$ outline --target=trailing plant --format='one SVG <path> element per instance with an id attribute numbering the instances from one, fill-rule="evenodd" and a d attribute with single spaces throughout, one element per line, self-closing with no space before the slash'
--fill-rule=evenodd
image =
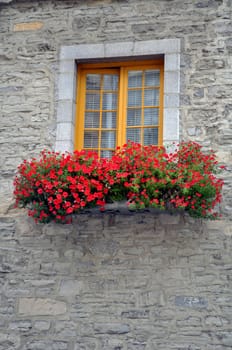
<path id="1" fill-rule="evenodd" d="M 214 152 L 204 153 L 200 145 L 193 142 L 182 142 L 174 153 L 167 153 L 164 147 L 146 146 L 130 142 L 121 148 L 118 148 L 111 159 L 99 159 L 96 153 L 84 151 L 76 151 L 72 154 L 43 151 L 38 159 L 26 160 L 20 165 L 14 183 L 15 188 L 14 193 L 17 207 L 29 207 L 28 213 L 38 222 L 45 223 L 51 221 L 67 223 L 71 221 L 71 215 L 96 206 L 103 211 L 107 203 L 126 199 L 129 209 L 140 209 L 149 207 L 173 210 L 182 208 L 193 217 L 216 218 L 219 214 L 213 210 L 221 200 L 221 193 L 223 181 L 216 176 L 220 170 Z"/>

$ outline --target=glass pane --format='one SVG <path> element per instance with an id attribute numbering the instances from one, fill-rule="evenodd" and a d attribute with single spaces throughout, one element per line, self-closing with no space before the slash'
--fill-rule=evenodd
<path id="1" fill-rule="evenodd" d="M 102 128 L 116 128 L 116 112 L 103 112 L 102 115 Z"/>
<path id="2" fill-rule="evenodd" d="M 86 109 L 89 110 L 99 110 L 100 108 L 100 94 L 96 93 L 87 93 L 86 96 Z"/>
<path id="3" fill-rule="evenodd" d="M 157 89 L 146 89 L 144 92 L 144 106 L 158 106 L 159 104 L 159 90 Z"/>
<path id="4" fill-rule="evenodd" d="M 115 132 L 113 131 L 102 131 L 101 138 L 101 148 L 115 148 Z"/>
<path id="5" fill-rule="evenodd" d="M 144 125 L 156 125 L 158 124 L 159 110 L 158 108 L 147 108 L 145 109 L 144 110 Z"/>
<path id="6" fill-rule="evenodd" d="M 138 143 L 142 142 L 141 141 L 141 129 L 137 129 L 137 128 L 135 129 L 127 129 L 127 133 L 126 142 L 130 141 L 128 140 Z"/>
<path id="7" fill-rule="evenodd" d="M 86 112 L 85 115 L 85 128 L 97 128 L 99 127 L 100 113 L 98 112 Z"/>
<path id="8" fill-rule="evenodd" d="M 96 131 L 85 131 L 84 136 L 84 148 L 98 148 L 98 132 Z"/>
<path id="9" fill-rule="evenodd" d="M 100 90 L 101 76 L 100 74 L 87 74 L 86 79 L 86 89 L 89 90 Z"/>
<path id="10" fill-rule="evenodd" d="M 116 110 L 117 106 L 117 94 L 115 93 L 104 93 L 103 96 L 103 104 L 102 109 L 105 110 Z"/>
<path id="11" fill-rule="evenodd" d="M 104 85 L 103 89 L 106 90 L 118 90 L 118 75 L 107 74 L 109 75 L 104 75 L 103 82 L 104 80 L 103 87 Z"/>
<path id="12" fill-rule="evenodd" d="M 111 158 L 113 154 L 113 151 L 107 150 L 101 150 L 100 154 L 101 158 Z"/>
<path id="13" fill-rule="evenodd" d="M 145 73 L 145 86 L 159 86 L 160 82 L 160 74 L 159 70 L 146 70 Z"/>
<path id="14" fill-rule="evenodd" d="M 129 71 L 128 74 L 128 86 L 129 88 L 138 87 L 142 87 L 142 71 Z"/>
<path id="15" fill-rule="evenodd" d="M 158 143 L 158 129 L 156 128 L 147 128 L 145 129 L 144 130 L 144 145 L 157 145 Z"/>
<path id="16" fill-rule="evenodd" d="M 131 90 L 133 91 L 128 91 L 128 107 L 139 106 L 141 106 L 142 98 L 142 91 L 140 90 Z"/>
<path id="17" fill-rule="evenodd" d="M 127 126 L 132 126 L 141 125 L 141 109 L 128 109 L 127 114 Z"/>

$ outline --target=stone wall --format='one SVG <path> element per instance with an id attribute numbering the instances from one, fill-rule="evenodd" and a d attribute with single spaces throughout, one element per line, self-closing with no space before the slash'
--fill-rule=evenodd
<path id="1" fill-rule="evenodd" d="M 0 0 L 0 212 L 0 350 L 219 350 L 232 348 L 231 310 L 231 235 L 232 183 L 231 179 L 232 159 L 232 105 L 231 98 L 232 76 L 232 43 L 231 0 L 72 0 L 58 1 Z M 203 222 L 180 216 L 141 214 L 135 216 L 119 215 L 81 216 L 73 225 L 36 225 L 27 217 L 25 212 L 15 212 L 12 208 L 12 182 L 17 166 L 23 159 L 38 155 L 43 148 L 54 149 L 56 130 L 57 82 L 60 46 L 84 44 L 150 40 L 181 39 L 181 90 L 180 113 L 181 139 L 198 141 L 206 148 L 214 148 L 217 152 L 219 161 L 228 167 L 222 175 L 225 179 L 224 200 L 222 204 L 223 220 L 214 222 Z"/>
<path id="2" fill-rule="evenodd" d="M 154 215 L 150 214 L 122 215 L 118 214 L 80 215 L 72 225 L 36 225 L 23 214 L 1 217 L 0 256 L 0 281 L 1 285 L 0 306 L 0 349 L 5 350 L 175 350 L 228 350 L 232 347 L 231 266 L 231 224 L 219 221 L 203 223 L 184 216 L 163 214 Z"/>

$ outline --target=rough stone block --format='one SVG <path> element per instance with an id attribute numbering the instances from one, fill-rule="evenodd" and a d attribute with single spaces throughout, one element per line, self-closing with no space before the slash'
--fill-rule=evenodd
<path id="1" fill-rule="evenodd" d="M 14 25 L 13 30 L 14 32 L 25 31 L 34 31 L 38 30 L 42 28 L 44 24 L 43 22 L 28 22 L 26 23 L 18 23 Z"/>
<path id="2" fill-rule="evenodd" d="M 64 350 L 68 350 L 68 343 L 64 341 L 54 340 L 29 340 L 24 346 L 22 349 L 23 350 Z"/>
<path id="3" fill-rule="evenodd" d="M 174 215 L 160 214 L 159 217 L 159 221 L 166 225 L 175 225 L 180 223 L 180 215 L 176 214 Z"/>
<path id="4" fill-rule="evenodd" d="M 202 297 L 184 296 L 176 296 L 175 299 L 175 305 L 178 306 L 194 308 L 206 308 L 208 304 L 208 303 L 206 299 Z"/>
<path id="5" fill-rule="evenodd" d="M 17 320 L 19 321 L 14 321 L 9 324 L 9 329 L 16 331 L 23 332 L 29 332 L 32 327 L 32 322 L 29 320 Z"/>
<path id="6" fill-rule="evenodd" d="M 59 294 L 63 296 L 72 296 L 79 295 L 84 289 L 84 283 L 83 281 L 75 280 L 62 280 L 61 283 L 59 291 Z"/>
<path id="7" fill-rule="evenodd" d="M 18 313 L 21 315 L 28 316 L 40 316 L 48 315 L 52 316 L 65 314 L 67 310 L 65 302 L 62 302 L 57 300 L 42 298 L 20 298 L 19 301 L 18 309 Z"/>
<path id="8" fill-rule="evenodd" d="M 50 321 L 42 320 L 37 320 L 39 321 L 35 321 L 34 324 L 35 329 L 39 330 L 40 331 L 45 331 L 49 330 L 49 329 L 51 325 Z"/>
<path id="9" fill-rule="evenodd" d="M 96 333 L 103 334 L 125 334 L 130 332 L 130 328 L 128 324 L 120 323 L 112 323 L 108 322 L 110 323 L 96 323 L 94 326 Z"/>
<path id="10" fill-rule="evenodd" d="M 21 343 L 19 335 L 15 334 L 0 333 L 0 349 L 3 350 L 15 350 L 20 349 L 20 343 Z"/>

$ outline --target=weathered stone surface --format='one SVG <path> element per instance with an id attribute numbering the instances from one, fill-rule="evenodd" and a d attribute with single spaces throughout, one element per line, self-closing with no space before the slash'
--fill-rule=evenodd
<path id="1" fill-rule="evenodd" d="M 61 283 L 59 291 L 59 294 L 63 296 L 72 296 L 79 295 L 83 290 L 84 292 L 84 283 L 83 281 L 73 280 L 62 280 Z"/>
<path id="2" fill-rule="evenodd" d="M 0 333 L 0 349 L 3 350 L 7 349 L 8 350 L 13 350 L 20 349 L 20 338 L 18 335 L 14 334 Z"/>
<path id="3" fill-rule="evenodd" d="M 17 32 L 22 31 L 32 31 L 41 29 L 43 26 L 43 22 L 27 22 L 25 23 L 18 23 L 14 25 L 13 30 L 13 31 Z"/>
<path id="4" fill-rule="evenodd" d="M 65 314 L 67 310 L 66 305 L 64 302 L 59 301 L 51 299 L 41 298 L 20 298 L 19 301 L 18 312 L 20 315 L 31 316 L 49 315 L 52 316 L 58 315 Z"/>
<path id="5" fill-rule="evenodd" d="M 45 350 L 43 349 L 50 350 L 68 350 L 68 343 L 66 342 L 54 340 L 32 340 L 34 341 L 29 341 L 23 346 L 22 350 Z"/>
<path id="6" fill-rule="evenodd" d="M 22 226 L 18 224 L 20 217 L 1 219 L 6 234 L 0 239 L 0 264 L 4 269 L 0 278 L 0 326 L 3 334 L 2 349 L 39 349 L 63 350 L 86 349 L 132 349 L 187 349 L 190 343 L 201 350 L 207 344 L 228 348 L 230 343 L 229 331 L 232 320 L 230 277 L 231 263 L 231 238 L 224 230 L 225 225 L 230 225 L 228 221 L 203 222 L 186 217 L 182 220 L 173 220 L 173 215 L 146 213 L 130 216 L 116 214 L 114 225 L 106 225 L 108 213 L 94 218 L 91 214 L 81 215 L 79 224 L 65 225 L 63 233 L 60 226 L 49 224 L 47 231 L 44 225 L 38 225 L 36 234 L 22 234 Z M 93 225 L 96 221 L 103 230 L 93 230 Z M 77 233 L 85 228 L 85 235 Z M 211 338 L 205 335 L 212 331 Z"/>
<path id="7" fill-rule="evenodd" d="M 183 296 L 176 296 L 175 299 L 175 304 L 176 306 L 180 306 L 194 308 L 202 308 L 207 307 L 208 303 L 205 299 L 201 297 Z"/>
<path id="8" fill-rule="evenodd" d="M 231 93 L 232 79 L 231 0 L 184 0 L 162 1 L 144 0 L 28 1 L 0 0 L 0 199 L 0 350 L 203 350 L 227 350 L 232 347 L 231 332 L 232 316 L 231 253 L 232 171 Z M 67 122 L 74 123 L 75 105 L 73 90 L 63 78 L 62 89 L 67 99 L 57 106 L 59 58 L 65 54 L 60 47 L 69 45 L 75 59 L 75 45 L 83 44 L 83 56 L 88 52 L 93 59 L 103 51 L 107 56 L 118 57 L 134 50 L 140 55 L 146 48 L 143 41 L 171 39 L 180 39 L 181 82 L 179 87 L 181 98 L 172 93 L 173 86 L 165 86 L 166 92 L 164 103 L 167 109 L 180 103 L 180 138 L 199 142 L 207 149 L 213 148 L 217 152 L 218 161 L 228 167 L 220 174 L 225 180 L 223 202 L 220 209 L 225 217 L 221 220 L 204 222 L 181 215 L 154 214 L 118 215 L 84 215 L 75 219 L 73 225 L 35 225 L 23 210 L 19 213 L 12 205 L 13 180 L 18 163 L 37 155 L 44 148 L 54 149 L 57 123 L 61 111 L 67 110 Z M 179 56 L 172 52 L 164 58 L 169 75 L 179 66 Z M 71 83 L 76 84 L 74 64 L 66 61 L 59 72 L 69 74 Z M 58 131 L 64 139 L 63 146 L 71 150 L 71 142 L 65 138 L 70 128 L 60 124 Z M 164 116 L 172 123 L 172 111 Z M 125 42 L 119 48 L 117 42 Z"/>
<path id="9" fill-rule="evenodd" d="M 129 325 L 121 323 L 99 323 L 94 325 L 94 330 L 95 328 L 96 333 L 105 334 L 116 334 L 120 335 L 121 334 L 125 334 L 130 332 L 130 328 Z"/>
<path id="10" fill-rule="evenodd" d="M 29 320 L 21 320 L 17 321 L 14 321 L 9 324 L 9 329 L 14 330 L 12 331 L 26 332 L 28 333 L 31 328 L 32 330 L 32 322 Z"/>
<path id="11" fill-rule="evenodd" d="M 37 321 L 35 321 L 34 324 L 35 329 L 39 330 L 40 331 L 45 331 L 49 330 L 51 323 L 50 321 L 42 320 L 41 321 L 39 320 Z"/>

